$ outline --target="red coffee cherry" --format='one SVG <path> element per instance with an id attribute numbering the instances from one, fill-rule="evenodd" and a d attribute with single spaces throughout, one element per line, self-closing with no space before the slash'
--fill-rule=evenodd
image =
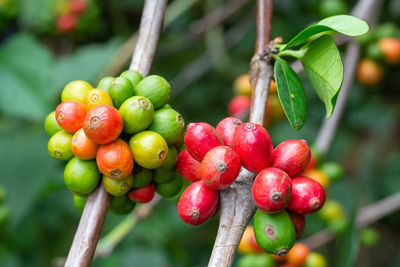
<path id="1" fill-rule="evenodd" d="M 223 142 L 223 144 L 232 148 L 233 146 L 233 137 L 237 127 L 241 126 L 243 122 L 239 119 L 234 117 L 228 117 L 220 121 L 216 128 L 216 130 L 220 136 Z"/>
<path id="2" fill-rule="evenodd" d="M 292 220 L 293 224 L 295 228 L 296 235 L 296 239 L 299 239 L 301 236 L 304 230 L 305 226 L 305 216 L 302 214 L 294 213 L 288 210 L 288 214 L 289 214 Z"/>
<path id="3" fill-rule="evenodd" d="M 87 7 L 85 0 L 70 0 L 69 4 L 70 12 L 76 15 L 78 15 L 82 14 L 86 11 Z"/>
<path id="4" fill-rule="evenodd" d="M 106 144 L 113 141 L 119 136 L 122 131 L 123 127 L 123 121 L 121 116 L 117 109 L 111 106 L 107 105 L 101 105 L 93 107 L 90 111 L 88 111 L 83 123 L 83 129 L 87 137 L 96 143 L 101 144 Z"/>
<path id="5" fill-rule="evenodd" d="M 251 98 L 249 96 L 239 95 L 231 99 L 231 100 L 228 105 L 228 113 L 229 115 L 241 118 L 245 117 L 250 111 L 251 102 Z"/>
<path id="6" fill-rule="evenodd" d="M 283 171 L 279 169 L 275 168 L 266 168 L 261 171 L 256 177 L 253 184 L 252 189 L 252 193 L 254 201 L 258 208 L 268 213 L 276 213 L 281 211 L 285 209 L 289 203 L 291 192 L 291 180 L 289 176 Z"/>
<path id="7" fill-rule="evenodd" d="M 201 163 L 200 176 L 203 182 L 209 187 L 216 190 L 222 190 L 230 186 L 235 180 L 239 173 L 241 166 L 240 158 L 234 150 L 227 146 L 219 146 L 214 148 L 207 152 Z"/>
<path id="8" fill-rule="evenodd" d="M 287 208 L 293 212 L 303 214 L 310 214 L 315 212 L 319 210 L 323 205 L 325 201 L 325 192 L 322 186 L 316 181 L 310 178 L 306 177 L 296 177 L 292 179 L 292 192 L 290 202 Z"/>
<path id="9" fill-rule="evenodd" d="M 233 148 L 240 158 L 243 166 L 248 170 L 252 172 L 258 172 L 265 168 L 270 166 L 272 161 L 273 145 L 270 137 L 267 131 L 261 125 L 254 123 L 245 123 L 238 127 L 235 132 L 233 140 Z"/>
<path id="10" fill-rule="evenodd" d="M 75 30 L 77 23 L 77 18 L 75 15 L 71 14 L 63 14 L 58 17 L 56 22 L 56 26 L 59 31 L 63 33 L 68 33 L 73 31 L 74 30 Z"/>
<path id="11" fill-rule="evenodd" d="M 203 223 L 212 217 L 217 208 L 218 202 L 218 192 L 208 187 L 201 181 L 197 181 L 192 184 L 185 189 L 180 198 L 178 204 L 178 213 L 182 220 L 187 223 L 193 225 L 198 225 Z"/>
<path id="12" fill-rule="evenodd" d="M 293 177 L 299 174 L 305 169 L 311 158 L 311 152 L 305 140 L 288 140 L 283 142 L 276 147 L 273 152 L 272 166 L 280 169 L 284 171 L 291 177 Z"/>
<path id="13" fill-rule="evenodd" d="M 190 182 L 194 182 L 200 180 L 200 169 L 201 163 L 194 159 L 189 153 L 186 148 L 180 152 L 177 158 L 176 167 L 177 170 L 184 179 Z"/>
<path id="14" fill-rule="evenodd" d="M 82 126 L 83 121 L 85 117 L 86 113 L 85 107 L 81 103 L 74 101 L 67 101 L 59 104 L 56 109 L 55 114 L 56 119 L 60 127 L 67 132 L 74 133 L 79 130 Z"/>
<path id="15" fill-rule="evenodd" d="M 214 127 L 207 123 L 201 122 L 197 123 L 191 123 L 188 125 L 184 139 L 184 142 L 188 151 L 193 158 L 198 161 L 201 162 L 207 152 L 213 148 L 222 145 L 222 141 L 220 137 Z"/>
<path id="16" fill-rule="evenodd" d="M 131 201 L 141 203 L 145 203 L 149 202 L 153 199 L 155 192 L 155 188 L 154 184 L 149 184 L 149 185 L 135 189 L 132 189 L 132 190 L 128 192 L 128 196 Z"/>
<path id="17" fill-rule="evenodd" d="M 127 177 L 132 171 L 134 164 L 133 157 L 129 146 L 126 142 L 121 139 L 116 139 L 116 140 L 108 144 L 101 145 L 97 152 L 96 159 L 99 170 L 105 175 L 115 180 L 121 180 Z"/>

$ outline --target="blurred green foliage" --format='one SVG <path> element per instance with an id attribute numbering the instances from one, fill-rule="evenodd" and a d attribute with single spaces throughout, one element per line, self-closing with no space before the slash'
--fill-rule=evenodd
<path id="1" fill-rule="evenodd" d="M 99 1 L 99 20 L 96 33 L 79 36 L 53 36 L 36 32 L 21 23 L 21 16 L 30 10 L 24 10 L 32 0 L 21 0 L 19 15 L 7 19 L 0 33 L 0 184 L 8 191 L 4 202 L 11 210 L 10 220 L 0 229 L 0 266 L 54 266 L 66 256 L 81 214 L 73 207 L 72 196 L 63 183 L 63 164 L 51 158 L 47 152 L 47 136 L 43 127 L 44 117 L 56 107 L 63 86 L 71 80 L 84 79 L 95 85 L 117 50 L 139 26 L 142 1 L 134 0 L 115 1 L 107 0 Z M 340 162 L 345 168 L 345 177 L 331 186 L 330 197 L 342 203 L 348 214 L 353 214 L 358 207 L 377 200 L 400 190 L 399 103 L 400 70 L 397 66 L 387 70 L 384 81 L 376 88 L 364 88 L 356 83 L 352 89 L 347 110 L 326 160 Z M 170 81 L 174 90 L 183 90 L 172 100 L 172 106 L 182 114 L 187 122 L 206 121 L 214 126 L 227 115 L 226 107 L 233 95 L 232 82 L 238 75 L 247 72 L 254 48 L 255 28 L 253 23 L 230 49 L 223 34 L 249 13 L 254 12 L 255 1 L 250 1 L 212 34 L 223 41 L 224 57 L 216 62 L 209 58 L 207 62 L 215 62 L 186 88 L 182 88 L 175 77 L 194 60 L 207 53 L 215 44 L 199 39 L 182 48 L 173 48 L 188 41 L 191 22 L 205 15 L 205 2 L 198 0 L 192 8 L 174 21 L 163 34 L 153 70 Z M 176 200 L 163 200 L 151 215 L 139 224 L 108 258 L 95 260 L 92 266 L 203 266 L 207 264 L 217 230 L 218 217 L 199 227 L 188 226 L 179 219 L 176 210 Z M 400 213 L 396 212 L 374 226 L 382 232 L 381 246 L 374 248 L 373 253 L 365 253 L 365 248 L 359 246 L 356 232 L 350 227 L 336 243 L 332 243 L 319 249 L 332 265 L 353 263 L 357 266 L 399 266 Z M 312 22 L 321 19 L 318 0 L 277 0 L 272 34 L 287 40 Z M 268 129 L 275 145 L 289 138 L 305 139 L 312 143 L 324 118 L 324 108 L 314 93 L 310 84 L 304 81 L 309 106 L 307 122 L 302 130 L 294 131 L 285 119 Z M 326 227 L 316 214 L 307 217 L 306 236 Z M 387 6 L 393 5 L 390 0 L 385 6 L 382 19 L 399 24 L 400 16 Z M 111 230 L 124 217 L 108 214 L 103 234 Z M 345 1 L 351 8 L 356 1 Z"/>

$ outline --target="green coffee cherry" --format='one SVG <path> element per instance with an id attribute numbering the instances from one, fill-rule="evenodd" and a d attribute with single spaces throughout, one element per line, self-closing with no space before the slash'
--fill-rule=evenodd
<path id="1" fill-rule="evenodd" d="M 390 22 L 386 22 L 377 26 L 375 30 L 375 35 L 378 40 L 382 38 L 391 37 L 395 37 L 397 36 L 398 28 L 396 24 Z"/>
<path id="2" fill-rule="evenodd" d="M 343 217 L 346 215 L 342 206 L 338 201 L 332 200 L 327 200 L 324 204 L 320 211 L 318 213 L 322 220 L 329 222 L 338 218 Z"/>
<path id="3" fill-rule="evenodd" d="M 161 168 L 164 169 L 172 169 L 175 167 L 177 159 L 178 153 L 176 147 L 172 145 L 173 146 L 168 146 L 168 156 L 166 161 L 165 162 L 159 169 Z"/>
<path id="4" fill-rule="evenodd" d="M 140 166 L 136 165 L 133 172 L 134 176 L 133 183 L 133 188 L 138 188 L 146 186 L 151 182 L 153 177 L 153 173 L 151 170 L 143 168 Z"/>
<path id="5" fill-rule="evenodd" d="M 45 120 L 45 130 L 48 136 L 50 137 L 54 135 L 56 133 L 62 130 L 62 128 L 61 128 L 56 120 L 55 115 L 55 111 L 54 111 L 47 115 L 47 116 Z"/>
<path id="6" fill-rule="evenodd" d="M 80 80 L 76 80 L 67 84 L 64 88 L 61 95 L 61 102 L 70 101 L 76 101 L 83 104 L 86 93 L 90 90 L 93 89 L 91 85 L 85 81 Z"/>
<path id="7" fill-rule="evenodd" d="M 170 145 L 178 142 L 184 130 L 185 123 L 182 116 L 179 113 L 172 109 L 158 109 L 154 114 L 153 121 L 149 127 L 149 130 L 159 133 L 166 141 Z"/>
<path id="8" fill-rule="evenodd" d="M 267 254 L 248 254 L 241 257 L 238 263 L 238 267 L 273 267 L 275 266 L 275 262 L 273 258 Z"/>
<path id="9" fill-rule="evenodd" d="M 135 95 L 147 97 L 153 104 L 155 109 L 159 109 L 168 103 L 171 94 L 170 87 L 169 83 L 162 77 L 157 75 L 151 75 L 146 77 L 138 83 L 134 89 Z"/>
<path id="10" fill-rule="evenodd" d="M 175 173 L 170 181 L 163 183 L 159 183 L 155 185 L 156 188 L 156 192 L 165 198 L 169 198 L 173 197 L 179 193 L 181 189 L 183 184 L 182 177 L 177 173 Z"/>
<path id="11" fill-rule="evenodd" d="M 114 197 L 112 198 L 110 203 L 109 210 L 113 213 L 119 215 L 125 215 L 131 212 L 134 208 L 136 204 L 129 199 L 126 195 L 124 195 L 120 197 Z"/>
<path id="12" fill-rule="evenodd" d="M 138 72 L 134 70 L 127 70 L 120 74 L 121 77 L 124 77 L 130 80 L 132 84 L 133 87 L 137 87 L 135 86 L 143 79 L 142 75 Z"/>
<path id="13" fill-rule="evenodd" d="M 166 169 L 161 167 L 156 169 L 155 168 L 154 174 L 154 178 L 153 180 L 157 183 L 165 183 L 171 180 L 173 177 L 175 173 L 175 171 L 170 169 Z"/>
<path id="14" fill-rule="evenodd" d="M 347 217 L 346 216 L 342 216 L 329 221 L 328 223 L 328 227 L 332 232 L 336 234 L 340 234 L 344 233 L 349 225 L 349 222 Z"/>
<path id="15" fill-rule="evenodd" d="M 255 237 L 257 242 L 262 249 L 268 253 L 277 255 L 278 256 L 283 256 L 287 254 L 294 244 L 296 235 L 294 226 L 292 221 L 289 215 L 286 211 L 282 211 L 278 213 L 273 214 L 269 214 L 261 210 L 257 210 L 254 217 L 254 227 Z"/>
<path id="16" fill-rule="evenodd" d="M 73 195 L 73 201 L 74 205 L 77 209 L 78 211 L 82 213 L 86 204 L 87 198 L 87 196 L 85 196 Z"/>
<path id="17" fill-rule="evenodd" d="M 172 109 L 171 105 L 167 104 L 163 106 L 162 109 Z"/>
<path id="18" fill-rule="evenodd" d="M 133 175 L 131 174 L 122 180 L 115 180 L 107 176 L 103 175 L 103 184 L 107 192 L 112 195 L 117 197 L 122 196 L 128 192 L 132 187 L 133 183 Z"/>
<path id="19" fill-rule="evenodd" d="M 348 8 L 346 2 L 345 2 L 341 0 L 324 0 L 320 2 L 319 10 L 320 12 L 323 17 L 335 16 L 336 15 L 347 14 L 348 12 Z"/>
<path id="20" fill-rule="evenodd" d="M 154 115 L 154 109 L 153 105 L 150 100 L 145 97 L 141 96 L 133 96 L 123 102 L 119 109 L 119 111 L 123 119 L 124 129 L 125 133 L 133 134 L 141 131 L 145 129 L 152 123 Z"/>
<path id="21" fill-rule="evenodd" d="M 326 174 L 332 182 L 339 179 L 343 177 L 344 173 L 343 167 L 338 163 L 334 162 L 325 162 L 320 166 L 320 170 Z"/>
<path id="22" fill-rule="evenodd" d="M 114 107 L 118 109 L 124 101 L 133 96 L 134 92 L 132 84 L 129 79 L 128 79 L 124 77 L 118 77 L 113 80 L 109 89 L 108 88 L 108 92 L 113 102 Z"/>
<path id="23" fill-rule="evenodd" d="M 384 58 L 384 56 L 383 52 L 380 48 L 377 43 L 372 43 L 368 45 L 366 49 L 366 56 L 369 58 L 376 60 L 380 60 Z"/>
<path id="24" fill-rule="evenodd" d="M 327 263 L 325 258 L 320 254 L 312 251 L 307 256 L 305 264 L 304 263 L 303 267 L 327 267 Z"/>
<path id="25" fill-rule="evenodd" d="M 111 76 L 107 76 L 107 77 L 102 78 L 97 85 L 97 87 L 95 88 L 101 89 L 107 92 L 108 93 L 110 86 L 111 88 L 112 82 L 113 82 L 115 78 Z"/>
<path id="26" fill-rule="evenodd" d="M 375 229 L 371 228 L 365 228 L 361 230 L 360 236 L 360 240 L 362 244 L 369 247 L 373 247 L 377 245 L 380 241 L 380 236 L 379 232 Z"/>
<path id="27" fill-rule="evenodd" d="M 67 164 L 64 171 L 64 180 L 67 187 L 75 194 L 82 196 L 86 195 L 93 191 L 97 186 L 100 179 L 99 171 L 97 167 L 96 161 L 92 160 L 82 160 L 74 156 Z"/>
<path id="28" fill-rule="evenodd" d="M 73 154 L 71 150 L 71 144 L 73 135 L 64 131 L 59 131 L 51 137 L 48 143 L 48 151 L 50 155 L 54 158 L 59 160 L 66 161 L 70 160 L 73 156 Z"/>

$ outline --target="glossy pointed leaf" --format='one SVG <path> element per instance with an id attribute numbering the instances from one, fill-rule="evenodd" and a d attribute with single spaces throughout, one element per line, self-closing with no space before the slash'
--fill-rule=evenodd
<path id="1" fill-rule="evenodd" d="M 282 51 L 292 47 L 297 46 L 305 42 L 309 38 L 313 36 L 322 32 L 329 31 L 334 31 L 345 35 L 352 36 L 359 36 L 365 34 L 369 29 L 368 24 L 364 21 L 356 17 L 348 15 L 339 15 L 337 16 L 333 16 L 322 20 L 315 25 L 310 26 L 303 30 L 292 39 L 285 45 L 279 50 Z"/>
<path id="2" fill-rule="evenodd" d="M 297 130 L 301 129 L 304 125 L 307 115 L 307 109 L 305 92 L 301 81 L 295 72 L 285 60 L 277 58 L 275 62 L 274 69 L 278 95 L 283 108 L 286 115 L 292 127 Z"/>
<path id="3" fill-rule="evenodd" d="M 324 102 L 326 109 L 326 118 L 331 117 L 343 79 L 343 67 L 338 49 L 331 36 L 324 35 L 313 41 L 302 49 L 303 52 L 299 59 L 300 59 L 303 65 L 305 72 L 310 80 L 319 98 Z"/>

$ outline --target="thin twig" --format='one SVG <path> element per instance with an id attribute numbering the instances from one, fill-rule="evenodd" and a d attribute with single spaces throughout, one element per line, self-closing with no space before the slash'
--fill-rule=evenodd
<path id="1" fill-rule="evenodd" d="M 248 223 L 255 211 L 256 207 L 252 199 L 251 188 L 255 174 L 248 171 L 243 167 L 234 184 L 229 188 L 219 192 L 220 200 L 220 219 L 218 231 L 208 266 L 211 267 L 221 267 L 231 266 L 239 243 L 245 229 Z M 253 94 L 250 116 L 250 121 L 259 124 L 263 124 L 266 103 L 268 94 L 268 90 L 273 74 L 272 63 L 268 56 L 268 47 L 270 40 L 273 6 L 273 0 L 258 0 L 257 9 L 257 37 L 255 54 L 251 63 L 251 82 Z"/>
<path id="2" fill-rule="evenodd" d="M 221 24 L 250 0 L 230 0 L 205 16 L 204 17 L 193 22 L 190 26 L 191 35 L 199 36 L 207 32 L 211 29 Z"/>
<path id="3" fill-rule="evenodd" d="M 89 266 L 92 261 L 96 247 L 107 212 L 108 207 L 110 200 L 110 196 L 105 190 L 101 183 L 98 188 L 92 193 L 89 196 L 77 230 L 67 258 L 65 266 Z M 132 58 L 131 68 L 135 69 L 145 76 L 149 74 L 155 54 L 164 16 L 167 0 L 146 0 L 143 11 L 139 34 L 138 43 Z"/>
<path id="4" fill-rule="evenodd" d="M 128 65 L 129 59 L 131 54 L 135 47 L 137 41 L 138 35 L 136 31 L 117 51 L 110 62 L 107 67 L 104 71 L 101 77 L 108 76 L 115 76 L 120 73 L 124 66 Z M 165 21 L 164 28 L 170 25 L 179 17 L 186 11 L 194 5 L 194 4 L 200 0 L 178 0 L 172 2 L 167 8 L 165 16 Z"/>
<path id="5" fill-rule="evenodd" d="M 210 58 L 210 53 L 206 52 L 183 68 L 183 70 L 174 77 L 171 82 L 172 87 L 175 88 L 172 92 L 172 99 L 176 97 L 184 91 L 189 85 L 198 80 L 213 66 L 214 62 L 218 62 L 222 57 L 221 53 L 215 56 L 217 57 L 212 60 Z M 252 10 L 225 34 L 225 42 L 227 49 L 231 48 L 239 42 L 252 28 L 254 17 L 254 10 Z"/>
<path id="6" fill-rule="evenodd" d="M 187 49 L 192 48 L 195 43 L 206 33 L 216 27 L 223 24 L 225 21 L 238 11 L 241 7 L 245 5 L 250 0 L 232 0 L 224 2 L 220 7 L 209 13 L 202 18 L 195 21 L 189 26 L 190 31 L 186 36 L 185 34 L 184 40 L 180 40 L 164 46 L 160 48 L 159 52 L 160 56 L 170 56 Z"/>
<path id="7" fill-rule="evenodd" d="M 356 228 L 361 229 L 368 226 L 373 223 L 400 209 L 400 192 L 398 192 L 381 200 L 363 207 L 359 209 L 358 214 L 356 218 Z M 325 229 L 301 241 L 304 243 L 312 250 L 317 248 L 335 239 L 335 235 L 329 230 Z"/>

